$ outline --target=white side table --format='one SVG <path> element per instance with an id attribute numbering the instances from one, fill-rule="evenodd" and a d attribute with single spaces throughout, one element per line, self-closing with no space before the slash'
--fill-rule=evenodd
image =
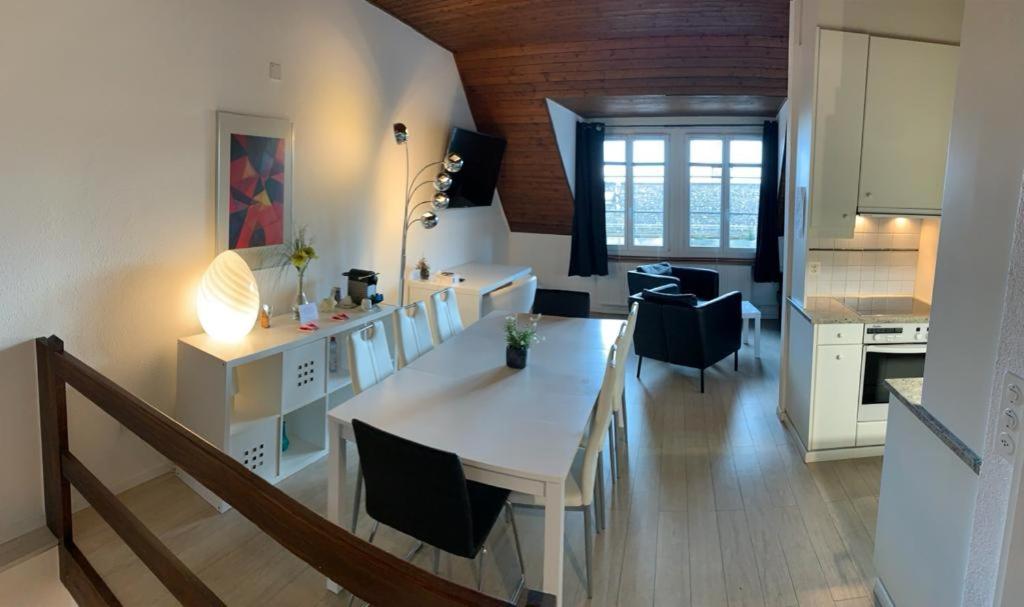
<path id="1" fill-rule="evenodd" d="M 756 358 L 760 358 L 761 322 L 762 315 L 760 310 L 749 301 L 744 300 L 742 303 L 742 327 L 743 343 L 749 344 L 749 321 L 753 320 L 754 330 L 754 350 Z"/>

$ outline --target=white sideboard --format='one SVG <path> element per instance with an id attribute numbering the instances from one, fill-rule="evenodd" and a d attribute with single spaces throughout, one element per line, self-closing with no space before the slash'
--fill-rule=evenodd
<path id="1" fill-rule="evenodd" d="M 387 318 L 394 311 L 394 306 L 380 305 L 368 312 L 359 309 L 345 310 L 349 320 L 331 321 L 328 314 L 321 313 L 320 330 L 309 333 L 298 331 L 298 323 L 288 315 L 273 317 L 270 329 L 256 328 L 239 342 L 229 343 L 216 340 L 204 333 L 180 339 L 178 343 L 177 399 L 176 416 L 180 422 L 269 482 L 277 483 L 327 454 L 326 415 L 329 410 L 352 396 L 347 358 L 346 335 L 373 321 Z M 222 513 L 230 506 L 178 468 L 175 473 Z M 282 449 L 284 429 L 289 440 L 287 450 Z M 391 322 L 384 325 L 391 332 Z"/>
<path id="2" fill-rule="evenodd" d="M 532 268 L 527 266 L 500 265 L 471 262 L 444 270 L 455 273 L 465 280 L 454 283 L 435 272 L 428 280 L 419 279 L 418 275 L 406 281 L 406 302 L 426 301 L 431 293 L 450 287 L 456 290 L 460 314 L 464 325 L 468 326 L 481 318 L 492 310 L 489 304 L 490 297 L 498 292 L 521 287 L 532 274 Z"/>

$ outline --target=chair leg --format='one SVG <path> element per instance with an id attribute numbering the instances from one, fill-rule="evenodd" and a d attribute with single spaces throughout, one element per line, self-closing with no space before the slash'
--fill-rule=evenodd
<path id="1" fill-rule="evenodd" d="M 525 578 L 525 562 L 523 558 L 518 530 L 515 519 L 514 510 L 510 502 L 506 501 L 506 509 L 512 529 L 514 542 L 518 561 L 519 563 L 521 575 Z"/>
<path id="2" fill-rule="evenodd" d="M 739 361 L 738 357 L 739 353 L 738 349 L 734 354 L 734 371 L 738 371 Z"/>
<path id="3" fill-rule="evenodd" d="M 640 379 L 640 378 L 642 363 L 643 358 L 639 356 L 638 357 L 637 374 L 637 378 Z"/>
<path id="4" fill-rule="evenodd" d="M 611 471 L 611 478 L 613 486 L 616 484 L 618 467 L 617 463 L 618 459 L 616 439 L 617 428 L 613 419 L 612 423 L 609 427 L 609 463 Z"/>
<path id="5" fill-rule="evenodd" d="M 477 589 L 478 591 L 482 590 L 484 575 L 484 571 L 485 561 L 487 554 L 487 548 L 485 544 L 480 552 L 477 569 Z"/>
<path id="6" fill-rule="evenodd" d="M 705 391 L 705 370 L 701 368 L 700 373 L 700 392 L 703 394 Z"/>
<path id="7" fill-rule="evenodd" d="M 625 392 L 625 388 L 623 388 L 621 407 L 622 423 L 622 435 L 624 444 L 628 445 L 628 421 L 627 406 Z"/>
<path id="8" fill-rule="evenodd" d="M 597 533 L 600 533 L 605 527 L 605 510 L 604 499 L 605 495 L 604 484 L 603 457 L 603 452 L 599 452 L 597 466 L 597 479 L 596 488 L 597 494 L 594 503 L 597 512 L 596 521 Z"/>
<path id="9" fill-rule="evenodd" d="M 519 599 L 526 586 L 526 577 L 525 562 L 523 558 L 519 536 L 514 514 L 514 510 L 510 502 L 506 501 L 505 507 L 509 522 L 511 526 L 516 553 L 520 571 L 520 580 L 509 602 L 515 604 L 519 604 Z"/>
<path id="10" fill-rule="evenodd" d="M 367 541 L 372 544 L 378 531 L 380 525 L 379 521 L 375 521 Z M 357 595 L 351 594 L 348 603 L 348 607 L 352 607 L 353 606 L 356 596 Z M 367 605 L 369 603 L 364 603 Z"/>
<path id="11" fill-rule="evenodd" d="M 354 498 L 351 530 L 354 535 L 357 529 L 357 524 L 361 500 L 361 496 L 363 485 L 363 474 L 360 466 L 358 469 L 357 474 L 356 485 Z"/>
<path id="12" fill-rule="evenodd" d="M 592 529 L 593 525 L 591 508 L 585 506 L 583 510 L 584 516 L 584 523 L 585 561 L 586 577 L 587 595 L 588 599 L 592 598 Z"/>

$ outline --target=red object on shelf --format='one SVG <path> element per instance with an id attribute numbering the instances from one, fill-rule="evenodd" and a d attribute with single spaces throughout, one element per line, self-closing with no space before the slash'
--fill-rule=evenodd
<path id="1" fill-rule="evenodd" d="M 306 332 L 313 332 L 319 330 L 319 325 L 315 322 L 309 322 L 299 326 L 299 331 Z"/>

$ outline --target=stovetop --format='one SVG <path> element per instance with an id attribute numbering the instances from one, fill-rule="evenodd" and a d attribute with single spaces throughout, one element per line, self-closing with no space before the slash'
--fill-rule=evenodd
<path id="1" fill-rule="evenodd" d="M 875 316 L 890 316 L 895 315 L 918 316 L 929 316 L 931 306 L 927 303 L 912 297 L 846 297 L 841 299 L 842 303 L 853 310 L 859 315 L 868 317 Z"/>

